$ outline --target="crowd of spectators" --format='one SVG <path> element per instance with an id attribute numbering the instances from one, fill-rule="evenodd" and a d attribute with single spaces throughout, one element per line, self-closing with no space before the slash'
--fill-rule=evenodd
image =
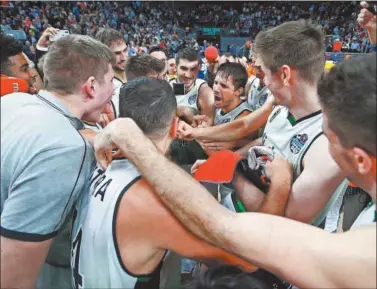
<path id="1" fill-rule="evenodd" d="M 178 33 L 179 27 L 178 21 L 180 12 L 173 10 L 170 6 L 163 2 L 158 3 L 133 1 L 134 2 L 109 2 L 105 1 L 87 2 L 62 2 L 10 2 L 9 7 L 1 9 L 1 30 L 20 30 L 25 32 L 25 53 L 33 60 L 35 56 L 35 46 L 43 31 L 50 26 L 60 29 L 68 30 L 72 33 L 88 35 L 93 36 L 101 28 L 112 28 L 116 29 L 122 33 L 129 44 L 129 54 L 134 55 L 138 53 L 146 53 L 149 47 L 157 45 L 165 48 L 173 54 L 177 52 L 181 46 L 193 45 L 196 43 L 184 35 Z"/>
<path id="2" fill-rule="evenodd" d="M 369 52 L 370 45 L 367 33 L 356 24 L 358 8 L 358 2 L 255 2 L 215 3 L 181 3 L 176 7 L 168 2 L 143 2 L 139 1 L 117 2 L 98 1 L 92 2 L 79 2 L 71 1 L 47 2 L 8 1 L 9 7 L 1 9 L 1 30 L 20 30 L 24 32 L 24 51 L 31 60 L 35 59 L 36 44 L 43 31 L 50 26 L 60 29 L 65 29 L 73 33 L 84 34 L 93 36 L 101 28 L 106 27 L 116 29 L 122 33 L 129 44 L 129 56 L 146 52 L 152 46 L 159 46 L 166 49 L 170 56 L 175 55 L 180 48 L 190 46 L 202 52 L 206 45 L 199 46 L 195 34 L 189 33 L 191 28 L 204 27 L 210 27 L 229 28 L 224 30 L 231 36 L 241 36 L 253 39 L 259 31 L 278 25 L 286 21 L 295 20 L 302 18 L 310 19 L 323 28 L 326 35 L 334 35 L 328 38 L 326 51 L 331 52 L 333 41 L 341 41 L 343 45 L 342 52 Z"/>
<path id="3" fill-rule="evenodd" d="M 234 21 L 229 33 L 231 36 L 240 36 L 249 37 L 253 39 L 259 31 L 279 25 L 284 22 L 300 19 L 310 19 L 324 30 L 325 35 L 333 35 L 327 39 L 332 50 L 332 43 L 339 40 L 343 43 L 343 47 L 342 51 L 346 52 L 365 53 L 370 51 L 370 43 L 366 31 L 356 24 L 356 20 L 359 9 L 359 2 L 353 1 L 345 2 L 289 2 L 283 1 L 281 2 L 266 2 L 262 4 L 255 2 L 248 2 L 243 4 L 242 11 Z"/>

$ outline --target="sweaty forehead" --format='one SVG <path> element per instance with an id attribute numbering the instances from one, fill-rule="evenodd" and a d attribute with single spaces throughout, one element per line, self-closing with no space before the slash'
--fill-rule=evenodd
<path id="1" fill-rule="evenodd" d="M 215 79 L 216 81 L 221 83 L 225 83 L 229 85 L 233 85 L 233 78 L 234 80 L 233 76 L 226 73 L 220 71 L 220 72 L 217 73 Z"/>
<path id="2" fill-rule="evenodd" d="M 179 62 L 179 66 L 183 66 L 189 68 L 189 69 L 196 68 L 198 67 L 199 63 L 199 61 L 189 61 L 184 59 L 180 59 Z"/>

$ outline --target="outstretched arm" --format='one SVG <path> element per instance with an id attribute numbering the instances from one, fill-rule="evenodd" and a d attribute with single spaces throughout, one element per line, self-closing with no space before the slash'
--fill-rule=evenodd
<path id="1" fill-rule="evenodd" d="M 118 221 L 122 218 L 122 224 L 126 226 L 124 230 L 125 236 L 128 240 L 126 243 L 131 239 L 143 248 L 151 248 L 151 254 L 155 255 L 157 251 L 171 250 L 185 257 L 202 261 L 207 264 L 223 263 L 237 266 L 247 271 L 254 271 L 257 267 L 234 255 L 218 247 L 212 245 L 196 236 L 186 229 L 183 225 L 163 203 L 146 180 L 142 179 L 133 185 L 132 189 L 128 192 L 121 204 L 121 209 L 118 216 Z M 134 228 L 132 235 L 126 234 Z"/>
<path id="2" fill-rule="evenodd" d="M 104 166 L 108 165 L 112 142 L 116 144 L 135 165 L 178 219 L 196 235 L 209 242 L 242 257 L 246 260 L 274 273 L 300 287 L 331 288 L 376 288 L 376 225 L 370 227 L 341 234 L 332 234 L 305 224 L 279 217 L 257 213 L 249 213 L 235 214 L 218 204 L 202 185 L 195 181 L 191 176 L 164 157 L 153 144 L 141 131 L 131 119 L 118 119 L 109 124 L 98 136 L 95 143 L 96 152 L 99 162 Z"/>
<path id="3" fill-rule="evenodd" d="M 179 133 L 184 137 L 189 138 L 193 138 L 202 140 L 225 141 L 232 141 L 241 139 L 247 136 L 257 130 L 265 124 L 272 110 L 273 103 L 273 99 L 269 101 L 266 101 L 264 105 L 260 108 L 247 116 L 236 120 L 232 122 L 212 127 L 196 128 L 192 128 L 183 124 L 180 128 Z"/>

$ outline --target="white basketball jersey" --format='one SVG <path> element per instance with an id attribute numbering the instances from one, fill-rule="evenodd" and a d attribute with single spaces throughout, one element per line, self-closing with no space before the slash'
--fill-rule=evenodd
<path id="1" fill-rule="evenodd" d="M 241 113 L 245 111 L 249 111 L 252 112 L 252 110 L 246 101 L 244 101 L 239 104 L 239 105 L 229 112 L 225 114 L 222 113 L 220 108 L 215 110 L 215 114 L 214 125 L 218 125 L 230 122 L 235 120 Z"/>
<path id="2" fill-rule="evenodd" d="M 125 266 L 122 261 L 117 243 L 115 234 L 117 211 L 122 198 L 127 191 L 136 181 L 140 179 L 140 175 L 136 168 L 127 160 L 123 159 L 121 160 L 114 160 L 106 171 L 102 170 L 98 165 L 94 170 L 90 179 L 90 189 L 86 195 L 79 201 L 74 221 L 71 262 L 74 288 L 124 288 L 135 289 L 138 283 L 143 283 L 144 288 L 149 288 L 154 289 L 159 288 L 160 284 L 162 266 L 163 261 L 152 274 L 148 275 L 136 276 L 130 273 Z"/>
<path id="3" fill-rule="evenodd" d="M 376 204 L 372 204 L 372 205 L 365 208 L 359 215 L 353 224 L 351 228 L 352 229 L 358 228 L 364 226 L 370 225 L 376 222 L 375 218 L 376 216 Z"/>
<path id="4" fill-rule="evenodd" d="M 259 108 L 264 104 L 268 97 L 272 95 L 271 91 L 265 85 L 264 87 L 260 89 L 260 79 L 256 77 L 255 77 L 251 84 L 248 94 L 247 101 L 253 111 L 257 110 Z"/>
<path id="5" fill-rule="evenodd" d="M 306 153 L 314 141 L 323 134 L 322 126 L 323 118 L 321 111 L 316 112 L 297 121 L 296 122 L 287 108 L 282 106 L 276 106 L 273 110 L 268 119 L 263 135 L 263 145 L 272 147 L 274 152 L 287 159 L 293 164 L 294 180 L 295 181 L 303 171 L 302 161 Z M 340 207 L 342 203 L 336 201 L 343 198 L 344 193 L 348 185 L 348 181 L 344 180 L 333 195 L 325 208 L 313 223 L 313 225 L 319 226 L 326 217 L 326 215 L 330 210 L 335 210 L 338 221 L 339 217 Z M 336 228 L 336 224 L 332 224 L 327 227 Z"/>
<path id="6" fill-rule="evenodd" d="M 198 105 L 198 99 L 200 87 L 207 82 L 201 79 L 196 79 L 193 87 L 186 94 L 182 95 L 176 95 L 176 98 L 178 107 L 185 106 L 183 107 L 188 107 L 192 108 L 195 112 L 195 114 L 200 114 L 199 108 Z M 169 83 L 173 88 L 173 83 L 178 83 L 177 78 L 174 78 L 169 81 Z"/>
<path id="7" fill-rule="evenodd" d="M 113 79 L 113 83 L 115 87 L 115 89 L 112 96 L 112 102 L 114 106 L 115 113 L 115 117 L 118 118 L 119 116 L 119 97 L 120 89 L 123 84 L 123 82 L 119 79 L 114 77 Z"/>

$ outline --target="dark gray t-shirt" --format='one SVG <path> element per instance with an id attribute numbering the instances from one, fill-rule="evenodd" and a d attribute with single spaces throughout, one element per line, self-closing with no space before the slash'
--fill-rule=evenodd
<path id="1" fill-rule="evenodd" d="M 67 116 L 72 116 L 63 102 L 46 91 L 40 91 L 39 96 L 22 93 L 11 94 L 1 98 L 1 236 L 12 239 L 28 242 L 39 242 L 55 238 L 48 255 L 46 262 L 52 265 L 51 272 L 65 267 L 69 271 L 70 263 L 70 245 L 71 215 L 73 206 L 79 197 L 85 190 L 94 162 L 94 153 L 92 148 L 80 135 Z M 61 288 L 63 284 L 55 284 L 57 276 L 46 274 L 39 278 L 38 285 L 47 288 L 45 284 L 53 284 Z M 63 280 L 68 282 L 72 280 Z"/>

